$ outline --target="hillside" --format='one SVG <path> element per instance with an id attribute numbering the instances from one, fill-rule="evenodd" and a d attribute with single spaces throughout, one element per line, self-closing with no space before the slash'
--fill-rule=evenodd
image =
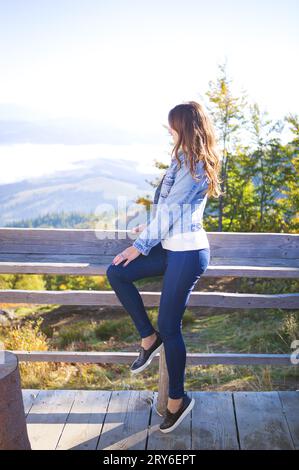
<path id="1" fill-rule="evenodd" d="M 136 161 L 121 160 L 102 159 L 78 162 L 78 168 L 71 170 L 58 171 L 53 174 L 23 180 L 18 182 L 0 185 L 0 226 L 6 226 L 13 222 L 24 219 L 32 219 L 49 213 L 68 212 L 74 211 L 88 213 L 101 213 L 101 204 L 107 204 L 117 208 L 117 196 L 126 197 L 126 203 L 130 205 L 138 196 L 152 195 L 153 189 L 147 181 L 155 181 L 157 173 L 141 174 L 136 171 Z"/>

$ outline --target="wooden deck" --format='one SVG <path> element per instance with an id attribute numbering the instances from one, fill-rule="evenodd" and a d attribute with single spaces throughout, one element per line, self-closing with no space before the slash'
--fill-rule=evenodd
<path id="1" fill-rule="evenodd" d="M 154 406 L 158 392 L 129 390 L 114 391 L 56 390 L 36 390 L 22 389 L 23 397 L 30 442 L 33 450 L 42 449 L 58 450 L 65 449 L 105 450 L 109 449 L 160 450 L 240 449 L 299 450 L 299 391 L 233 392 L 188 392 L 196 400 L 192 411 L 172 433 L 164 434 L 157 429 L 162 419 L 156 412 Z"/>

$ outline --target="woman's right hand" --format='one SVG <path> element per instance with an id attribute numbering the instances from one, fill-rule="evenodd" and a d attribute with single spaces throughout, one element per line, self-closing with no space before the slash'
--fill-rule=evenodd
<path id="1" fill-rule="evenodd" d="M 146 224 L 141 224 L 131 229 L 132 233 L 138 233 L 142 231 L 143 231 L 143 229 L 148 225 Z"/>

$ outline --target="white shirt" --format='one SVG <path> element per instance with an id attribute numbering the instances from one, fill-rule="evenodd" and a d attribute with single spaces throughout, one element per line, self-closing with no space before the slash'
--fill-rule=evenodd
<path id="1" fill-rule="evenodd" d="M 202 227 L 200 230 L 187 232 L 177 233 L 166 238 L 161 240 L 161 244 L 164 249 L 175 251 L 196 250 L 194 249 L 210 248 L 209 241 L 205 229 Z"/>

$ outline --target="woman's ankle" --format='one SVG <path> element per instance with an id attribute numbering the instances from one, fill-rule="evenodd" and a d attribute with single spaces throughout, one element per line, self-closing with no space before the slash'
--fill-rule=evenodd
<path id="1" fill-rule="evenodd" d="M 145 338 L 142 338 L 141 346 L 145 348 L 143 349 L 148 349 L 153 345 L 157 338 L 157 335 L 155 331 L 153 334 Z"/>
<path id="2" fill-rule="evenodd" d="M 183 397 L 181 398 L 175 399 L 171 399 L 169 396 L 168 401 L 167 408 L 168 408 L 170 412 L 174 413 L 178 411 L 179 410 L 181 406 L 183 401 Z"/>

